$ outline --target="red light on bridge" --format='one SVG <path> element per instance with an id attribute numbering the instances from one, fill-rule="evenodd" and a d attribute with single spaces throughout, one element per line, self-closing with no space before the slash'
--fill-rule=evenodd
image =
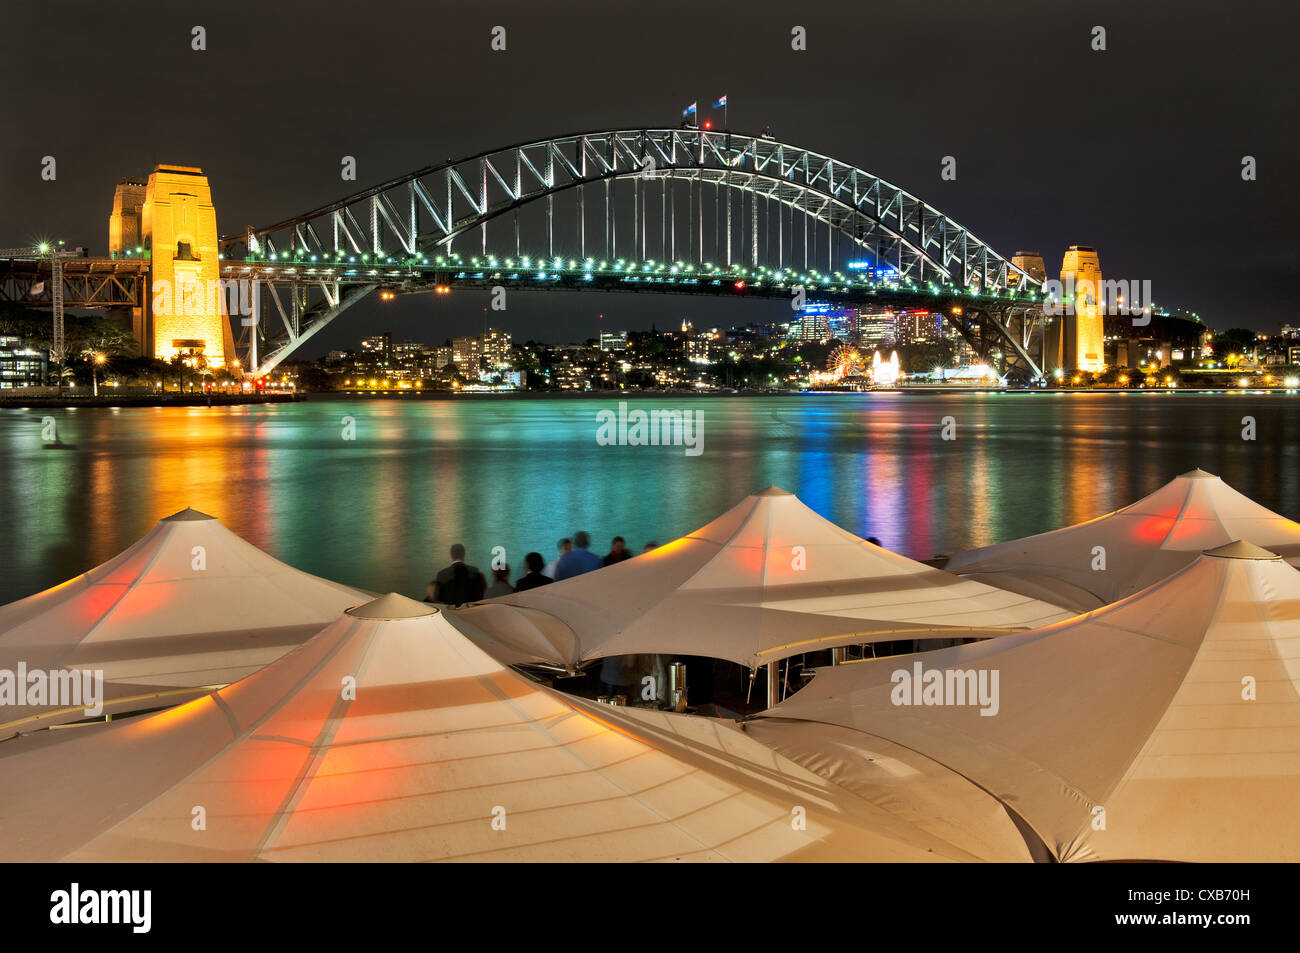
<path id="1" fill-rule="evenodd" d="M 745 286 L 744 280 L 735 282 L 735 288 L 738 290 L 743 290 Z"/>
<path id="2" fill-rule="evenodd" d="M 703 124 L 703 130 L 711 130 L 712 124 L 711 120 L 705 120 Z"/>

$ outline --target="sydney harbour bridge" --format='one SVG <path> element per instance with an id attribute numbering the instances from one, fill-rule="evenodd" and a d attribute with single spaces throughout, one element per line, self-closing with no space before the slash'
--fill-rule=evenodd
<path id="1" fill-rule="evenodd" d="M 1043 284 L 929 203 L 856 165 L 765 136 L 683 127 L 586 132 L 520 143 L 418 169 L 290 218 L 216 238 L 221 281 L 253 288 L 260 307 L 253 319 L 228 318 L 241 366 L 266 375 L 323 328 L 369 294 L 448 293 L 457 288 L 640 292 L 788 299 L 795 310 L 808 298 L 848 305 L 927 309 L 942 315 L 980 356 L 1014 379 L 1042 377 Z M 148 308 L 164 251 L 145 243 L 101 258 L 10 248 L 0 262 L 0 298 L 54 308 L 57 350 L 62 308 Z M 182 243 L 180 257 L 197 257 Z"/>

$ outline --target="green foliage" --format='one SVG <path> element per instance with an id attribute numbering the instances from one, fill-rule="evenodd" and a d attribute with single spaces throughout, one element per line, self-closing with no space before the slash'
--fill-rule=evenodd
<path id="1" fill-rule="evenodd" d="M 305 362 L 296 362 L 285 366 L 286 371 L 292 367 L 299 387 L 305 390 L 319 392 L 334 390 L 342 383 L 343 377 L 335 372 L 330 371 L 317 365 Z"/>
<path id="2" fill-rule="evenodd" d="M 166 362 L 153 358 L 129 355 L 122 355 L 108 359 L 104 365 L 106 374 L 117 378 L 126 386 L 155 387 L 158 381 L 166 381 L 173 371 Z"/>
<path id="3" fill-rule="evenodd" d="M 899 357 L 900 368 L 907 373 L 928 373 L 938 367 L 952 367 L 956 359 L 956 346 L 952 341 L 935 341 L 915 342 L 899 346 L 897 350 Z"/>
<path id="4" fill-rule="evenodd" d="M 67 353 L 73 359 L 80 355 L 101 353 L 108 356 L 133 354 L 137 349 L 133 334 L 116 321 L 100 313 L 84 314 L 65 313 L 64 323 L 65 345 Z M 50 348 L 53 342 L 53 320 L 50 312 L 30 309 L 11 302 L 2 302 L 0 306 L 0 334 L 18 336 L 28 345 L 41 348 Z"/>
<path id="5" fill-rule="evenodd" d="M 1233 328 L 1215 335 L 1212 342 L 1215 355 L 1225 355 L 1230 352 L 1236 352 L 1249 351 L 1255 346 L 1256 332 L 1249 329 Z"/>

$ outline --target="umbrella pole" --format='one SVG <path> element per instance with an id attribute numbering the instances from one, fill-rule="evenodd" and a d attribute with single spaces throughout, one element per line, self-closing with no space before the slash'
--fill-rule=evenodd
<path id="1" fill-rule="evenodd" d="M 779 703 L 778 692 L 779 663 L 774 661 L 767 664 L 767 706 L 769 709 L 774 707 Z"/>

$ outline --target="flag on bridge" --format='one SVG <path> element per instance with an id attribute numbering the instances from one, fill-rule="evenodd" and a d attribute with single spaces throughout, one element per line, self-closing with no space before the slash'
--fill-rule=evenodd
<path id="1" fill-rule="evenodd" d="M 727 97 L 724 93 L 713 105 L 713 108 L 725 108 L 727 105 Z"/>
<path id="2" fill-rule="evenodd" d="M 682 111 L 682 118 L 687 119 L 697 114 L 697 102 L 694 102 Z"/>

